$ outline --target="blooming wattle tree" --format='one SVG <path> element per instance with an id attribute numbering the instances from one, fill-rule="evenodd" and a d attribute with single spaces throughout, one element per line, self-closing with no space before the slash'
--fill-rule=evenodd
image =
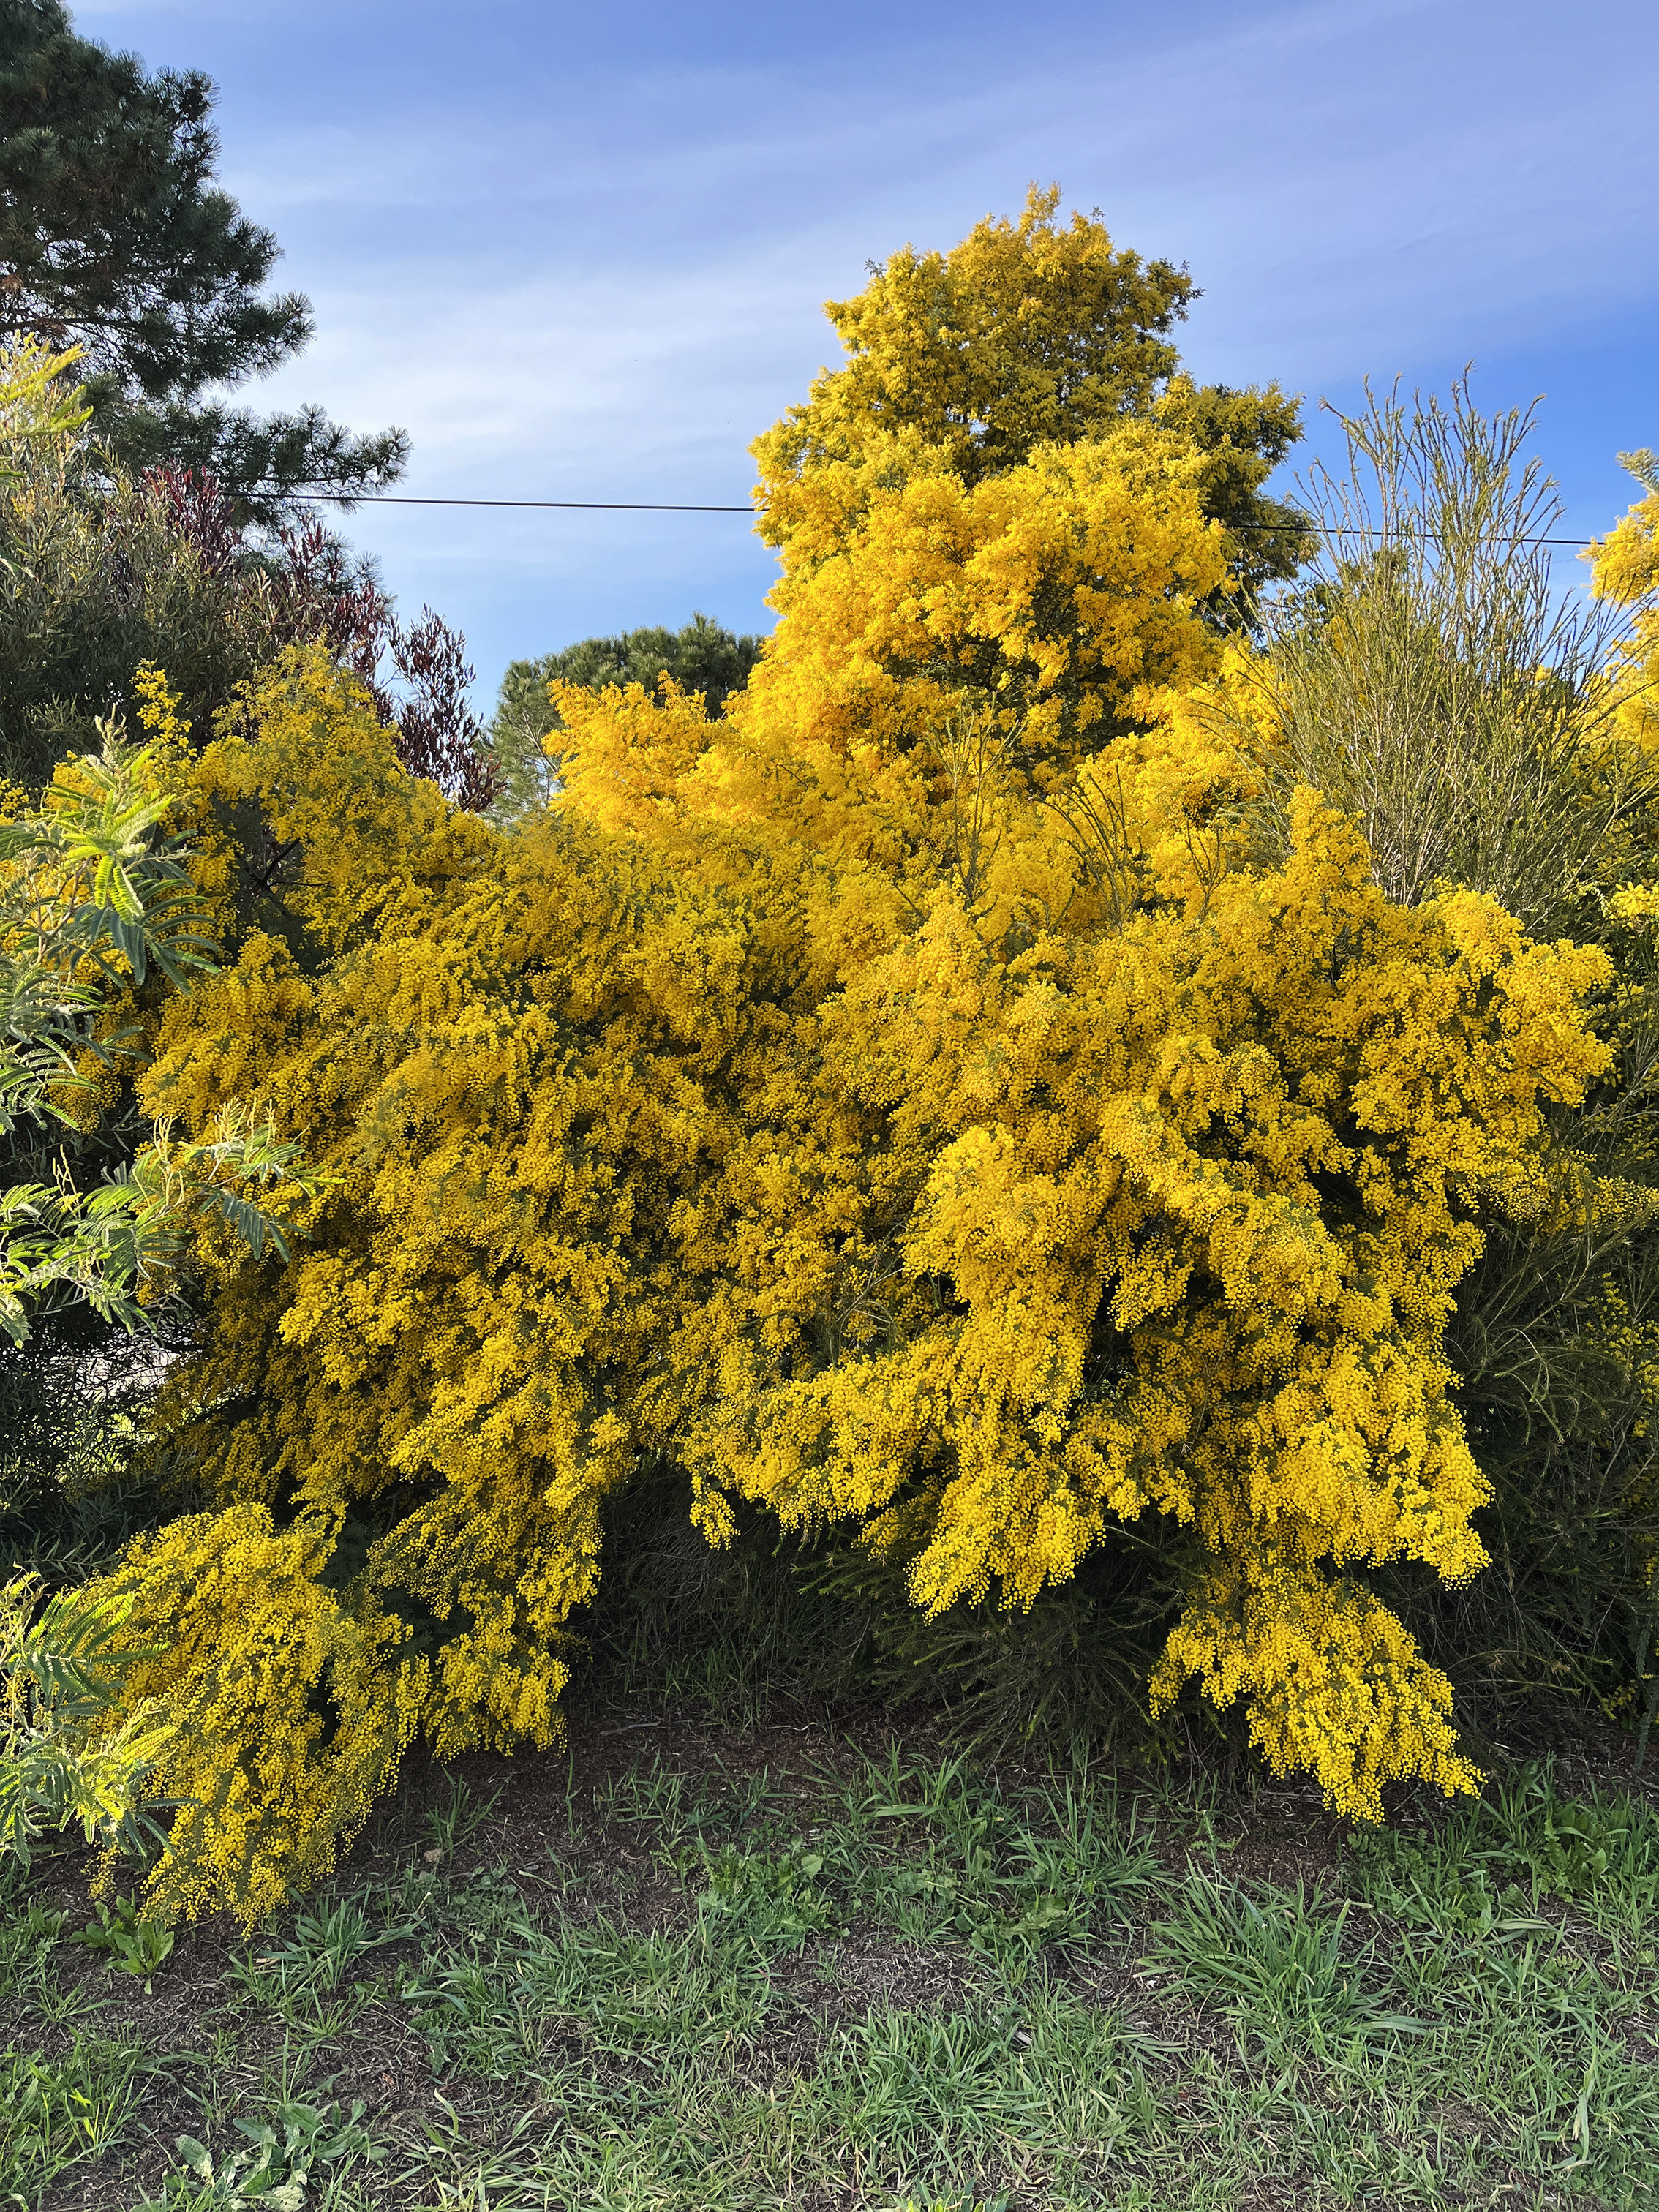
<path id="1" fill-rule="evenodd" d="M 1289 802 L 1287 850 L 1258 843 L 1251 815 L 1275 741 L 1271 691 L 1213 616 L 1240 583 L 1199 443 L 1143 398 L 1171 281 L 1115 263 L 1085 225 L 1080 253 L 1145 325 L 1121 376 L 958 416 L 950 395 L 876 459 L 811 408 L 763 450 L 783 565 L 776 636 L 723 716 L 674 688 L 562 689 L 558 800 L 500 832 L 405 771 L 362 688 L 315 652 L 290 653 L 178 773 L 175 800 L 234 960 L 159 1015 L 142 1097 L 189 1132 L 254 1107 L 316 1166 L 289 1265 L 201 1232 L 202 1346 L 170 1376 L 158 1421 L 200 1504 L 134 1547 L 111 1583 L 155 1656 L 131 1669 L 131 1693 L 179 1722 L 162 1783 L 182 1802 L 155 1887 L 175 1908 L 222 1900 L 250 1918 L 328 1866 L 417 1732 L 439 1753 L 551 1742 L 568 1676 L 567 1624 L 601 1575 L 601 1504 L 646 1459 L 678 1463 L 712 1543 L 750 1499 L 797 1528 L 840 1524 L 902 1565 L 921 1607 L 991 1595 L 1017 1613 L 1121 1523 L 1196 1559 L 1185 1608 L 1148 1689 L 1164 1702 L 1194 1675 L 1218 1705 L 1242 1698 L 1267 1760 L 1313 1773 L 1339 1810 L 1375 1818 L 1391 1778 L 1469 1788 L 1446 1684 L 1369 1586 L 1368 1569 L 1411 1559 L 1456 1583 L 1483 1565 L 1471 1517 L 1486 1494 L 1461 1426 L 1443 1340 L 1455 1293 L 1491 1222 L 1549 1203 L 1549 1122 L 1607 1063 L 1583 1011 L 1609 972 L 1601 951 L 1531 941 L 1492 899 L 1451 889 L 1407 908 L 1384 897 L 1359 830 L 1305 790 Z M 986 256 L 1049 255 L 1037 227 Z"/>

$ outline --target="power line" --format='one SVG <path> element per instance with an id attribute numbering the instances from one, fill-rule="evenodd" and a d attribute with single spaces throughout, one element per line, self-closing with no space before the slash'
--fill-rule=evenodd
<path id="1" fill-rule="evenodd" d="M 1413 534 L 1443 541 L 1446 533 L 1437 532 L 1388 531 L 1376 528 L 1321 525 L 1310 520 L 1303 522 L 1264 523 L 1235 522 L 1222 526 L 1232 532 L 1270 529 L 1305 530 L 1308 533 L 1327 537 L 1355 537 L 1371 539 L 1394 539 Z M 1571 547 L 1582 550 L 1601 541 L 1548 535 L 1512 537 L 1502 534 L 1486 537 L 1477 542 L 1523 545 L 1541 545 Z"/>
<path id="2" fill-rule="evenodd" d="M 291 486 L 259 488 L 271 493 L 286 490 L 316 502 L 337 504 L 354 509 L 367 506 L 400 504 L 472 508 L 664 513 L 712 513 L 758 516 L 766 511 L 750 505 L 512 499 L 313 491 Z M 1237 521 L 1223 525 L 1230 532 L 1277 531 L 1300 532 L 1324 537 L 1389 539 L 1409 533 L 1357 526 L 1326 526 L 1309 520 L 1287 518 L 1280 521 Z M 1551 535 L 1489 538 L 1488 543 L 1566 547 L 1582 550 L 1601 541 Z M 1425 532 L 1416 534 L 1437 538 L 1442 533 Z"/>
<path id="3" fill-rule="evenodd" d="M 761 512 L 750 506 L 708 504 L 468 498 L 367 493 L 355 494 L 302 491 L 305 499 L 352 507 L 387 504 L 407 504 L 466 507 L 686 513 L 726 513 L 754 515 Z M 300 490 L 297 487 L 255 488 L 264 491 Z"/>

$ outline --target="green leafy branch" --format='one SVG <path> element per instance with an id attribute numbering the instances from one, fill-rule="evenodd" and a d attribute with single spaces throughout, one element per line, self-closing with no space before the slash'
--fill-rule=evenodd
<path id="1" fill-rule="evenodd" d="M 63 375 L 82 355 L 80 345 L 56 354 L 30 337 L 13 345 L 3 380 L 0 380 L 0 428 L 12 440 L 26 439 L 46 441 L 70 436 L 89 422 L 93 410 L 87 404 L 84 387 L 65 388 Z M 0 482 L 15 480 L 21 472 L 11 465 L 0 460 Z"/>
<path id="2" fill-rule="evenodd" d="M 159 786 L 155 748 L 131 746 L 113 724 L 103 726 L 104 748 L 61 770 L 34 812 L 0 826 L 0 1138 L 27 1122 L 73 1121 L 65 1095 L 94 1088 L 95 1073 L 134 1050 L 135 1031 L 105 1027 L 119 995 L 157 973 L 179 991 L 217 968 L 218 949 L 205 927 L 210 914 L 191 871 L 188 840 L 165 830 L 173 800 Z M 326 1184 L 266 1122 L 233 1111 L 198 1139 L 180 1142 L 162 1125 L 124 1173 L 88 1191 L 75 1187 L 61 1158 L 53 1182 L 29 1181 L 0 1190 L 0 1328 L 18 1345 L 27 1340 L 30 1313 L 82 1302 L 130 1330 L 140 1326 L 146 1298 L 182 1256 L 192 1217 L 217 1215 L 259 1256 L 269 1248 L 289 1257 L 285 1225 L 254 1194 L 280 1183 L 289 1196 L 314 1197 Z"/>
<path id="3" fill-rule="evenodd" d="M 132 1601 L 126 1595 L 62 1590 L 42 1602 L 40 1579 L 28 1575 L 0 1588 L 0 1856 L 11 1854 L 27 1864 L 37 1838 L 78 1821 L 88 1841 L 132 1853 L 158 1832 L 143 1808 L 143 1782 L 173 1738 L 174 1727 L 149 1700 L 135 1706 L 112 1729 L 106 1724 L 118 1697 L 118 1676 L 126 1668 L 154 1653 L 119 1648 L 118 1640 Z"/>
<path id="4" fill-rule="evenodd" d="M 306 1168 L 297 1146 L 277 1140 L 269 1122 L 246 1122 L 232 1109 L 204 1139 L 176 1143 L 165 1123 L 136 1157 L 131 1172 L 85 1192 L 61 1178 L 56 1186 L 21 1184 L 0 1192 L 0 1327 L 19 1345 L 27 1340 L 30 1314 L 82 1303 L 131 1332 L 143 1324 L 146 1299 L 177 1266 L 187 1248 L 191 1218 L 216 1214 L 243 1240 L 257 1260 L 270 1248 L 285 1262 L 289 1256 L 287 1224 L 246 1194 L 246 1186 L 282 1185 L 286 1197 L 315 1197 L 331 1180 Z"/>

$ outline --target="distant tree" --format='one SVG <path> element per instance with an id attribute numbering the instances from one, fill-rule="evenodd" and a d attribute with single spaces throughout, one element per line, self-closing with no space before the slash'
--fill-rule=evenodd
<path id="1" fill-rule="evenodd" d="M 78 343 L 98 434 L 136 471 L 169 460 L 211 474 L 235 502 L 240 518 L 272 522 L 305 487 L 362 495 L 397 478 L 406 462 L 407 435 L 398 428 L 364 437 L 342 428 L 315 407 L 262 418 L 201 396 L 209 386 L 234 385 L 270 371 L 302 349 L 313 331 L 307 300 L 265 289 L 279 247 L 213 180 L 220 143 L 210 120 L 215 88 L 199 70 L 147 73 L 140 61 L 78 35 L 61 0 L 0 0 L 0 325 L 58 348 Z"/>
<path id="2" fill-rule="evenodd" d="M 505 674 L 487 738 L 502 777 L 496 811 L 510 818 L 546 802 L 556 784 L 556 763 L 544 744 L 562 726 L 548 696 L 548 683 L 557 678 L 595 690 L 637 683 L 660 700 L 665 675 L 687 691 L 701 694 L 709 718 L 720 715 L 731 695 L 744 687 L 763 650 L 763 638 L 733 634 L 698 611 L 678 633 L 651 626 L 610 637 L 590 637 L 553 653 L 511 662 Z"/>

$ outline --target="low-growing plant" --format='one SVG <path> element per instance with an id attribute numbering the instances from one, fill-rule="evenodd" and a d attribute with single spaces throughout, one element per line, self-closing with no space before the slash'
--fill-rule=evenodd
<path id="1" fill-rule="evenodd" d="M 299 2098 L 278 2100 L 267 2117 L 233 2122 L 246 2143 L 216 2154 L 195 2137 L 180 2136 L 176 2146 L 184 2172 L 170 2178 L 160 2199 L 144 2201 L 134 2212 L 300 2212 L 319 2203 L 324 2190 L 313 2193 L 311 2184 L 339 2179 L 358 2163 L 377 2161 L 382 2153 L 362 2124 L 367 2107 L 357 2100 L 346 2111 L 336 2101 L 321 2107 Z"/>
<path id="2" fill-rule="evenodd" d="M 1651 1941 L 1659 1905 L 1659 1815 L 1638 1799 L 1598 1786 L 1571 1798 L 1560 1792 L 1551 1762 L 1522 1765 L 1498 1780 L 1481 1799 L 1417 1827 L 1352 1838 L 1345 1855 L 1349 1893 L 1398 1917 L 1449 1928 L 1504 1920 L 1518 1926 L 1549 1899 L 1571 1905 L 1589 1922 L 1631 1945 Z"/>
<path id="3" fill-rule="evenodd" d="M 124 2136 L 153 2062 L 137 2041 L 117 2042 L 76 2034 L 65 2052 L 52 2056 L 9 2048 L 0 2052 L 0 2191 L 11 2203 L 37 2203 L 44 2187 L 77 2166 L 106 2153 Z"/>
<path id="4" fill-rule="evenodd" d="M 1511 2191 L 1645 2212 L 1659 2142 L 1649 1809 L 1612 1789 L 1573 1790 L 1540 1767 L 1506 1775 L 1478 1806 L 1409 1807 L 1407 1822 L 1346 1840 L 1336 1872 L 1347 1905 L 1325 1882 L 1253 1882 L 1244 1858 L 1298 1849 L 1282 1804 L 1241 1792 L 1219 1813 L 1208 1787 L 1119 1795 L 1091 1773 L 993 1770 L 911 1743 L 872 1759 L 810 1729 L 784 1770 L 728 1735 L 724 1771 L 708 1769 L 707 1727 L 693 1758 L 644 1759 L 577 1784 L 584 1841 L 520 1866 L 522 1829 L 495 1831 L 469 1880 L 421 1884 L 399 1839 L 381 1838 L 382 1876 L 277 1920 L 244 1964 L 205 1944 L 161 2012 L 118 1984 L 100 1996 L 101 2017 L 142 2020 L 159 2097 L 144 2106 L 137 2046 L 46 2028 L 56 1938 L 32 1920 L 20 1873 L 0 1903 L 0 1939 L 16 1924 L 21 1977 L 5 1996 L 7 2035 L 27 2047 L 0 2057 L 0 2183 L 30 2203 L 109 2199 L 177 2212 L 301 2200 L 305 2212 L 415 2203 L 534 2212 L 569 2206 L 761 2212 L 850 2198 L 875 2206 L 1112 2203 L 1142 2212 L 1192 2212 L 1285 2195 L 1430 2208 Z M 1093 1878 L 1087 1926 L 1033 1949 L 984 1941 L 985 1926 L 1081 1869 Z M 957 1878 L 915 1938 L 896 1923 L 894 1876 L 908 1866 Z M 375 1943 L 420 1920 L 392 1977 L 367 1977 Z M 369 2001 L 307 2021 L 307 1987 L 331 2005 L 349 1981 Z M 177 2157 L 170 2106 L 181 2093 L 202 2106 Z M 830 1901 L 835 1924 L 803 1933 L 791 1912 Z M 348 2077 L 369 2109 L 335 2094 Z"/>
<path id="5" fill-rule="evenodd" d="M 119 1896 L 112 1902 L 99 1900 L 94 1905 L 95 1917 L 72 1939 L 102 1958 L 108 1970 L 143 1979 L 149 1994 L 154 1975 L 171 1959 L 175 1942 L 174 1931 L 163 1921 L 144 1912 L 141 1905 L 131 1897 Z"/>
<path id="6" fill-rule="evenodd" d="M 431 1847 L 447 1857 L 453 1857 L 459 1847 L 487 1824 L 501 1793 L 498 1790 L 480 1801 L 462 1777 L 444 1773 L 441 1778 L 443 1793 L 436 1802 L 428 1807 L 422 1816 L 422 1826 Z"/>
<path id="7" fill-rule="evenodd" d="M 10 1996 L 15 1988 L 35 1981 L 63 1932 L 68 1917 L 64 1911 L 31 1901 L 18 1911 L 9 1881 L 0 1881 L 0 2001 Z"/>

